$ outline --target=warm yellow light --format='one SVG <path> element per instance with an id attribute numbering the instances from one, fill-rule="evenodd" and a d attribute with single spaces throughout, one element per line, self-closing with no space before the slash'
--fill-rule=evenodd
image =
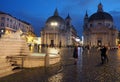
<path id="1" fill-rule="evenodd" d="M 57 26 L 59 24 L 56 22 L 51 22 L 51 26 Z"/>
<path id="2" fill-rule="evenodd" d="M 59 24 L 56 22 L 53 24 L 56 26 Z"/>
<path id="3" fill-rule="evenodd" d="M 120 39 L 116 39 L 116 45 L 120 44 L 119 43 L 118 44 L 119 40 Z"/>
<path id="4" fill-rule="evenodd" d="M 51 22 L 51 26 L 55 25 L 53 24 L 55 23 Z"/>
<path id="5" fill-rule="evenodd" d="M 7 29 L 5 33 L 6 34 L 10 34 L 10 33 Z M 2 31 L 4 32 L 3 29 Z"/>
<path id="6" fill-rule="evenodd" d="M 33 37 L 29 37 L 31 36 L 27 37 L 27 43 L 32 43 L 33 41 Z"/>

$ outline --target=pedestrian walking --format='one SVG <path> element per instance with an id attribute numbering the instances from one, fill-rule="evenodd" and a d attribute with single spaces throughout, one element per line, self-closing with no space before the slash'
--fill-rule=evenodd
<path id="1" fill-rule="evenodd" d="M 78 56 L 78 47 L 76 45 L 73 52 L 74 64 L 76 65 L 77 64 Z"/>
<path id="2" fill-rule="evenodd" d="M 90 48 L 88 44 L 87 49 L 87 54 L 90 54 Z"/>
<path id="3" fill-rule="evenodd" d="M 101 59 L 102 63 L 100 64 L 105 64 L 103 63 L 108 62 L 107 51 L 107 47 L 104 46 L 100 49 L 101 53 Z"/>

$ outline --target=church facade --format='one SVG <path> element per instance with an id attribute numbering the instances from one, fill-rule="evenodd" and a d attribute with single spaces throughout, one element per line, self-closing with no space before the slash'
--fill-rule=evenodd
<path id="1" fill-rule="evenodd" d="M 101 46 L 103 45 L 111 47 L 115 47 L 116 45 L 116 40 L 118 35 L 118 31 L 114 25 L 113 19 L 111 15 L 108 13 L 103 11 L 103 7 L 101 3 L 99 5 L 98 3 L 98 8 L 97 12 L 93 14 L 89 17 L 87 13 L 87 11 L 85 16 L 84 19 L 83 33 L 84 37 L 84 45 L 95 46 Z"/>
<path id="2" fill-rule="evenodd" d="M 53 47 L 64 47 L 76 45 L 74 44 L 76 43 L 75 38 L 77 37 L 77 33 L 75 29 L 71 23 L 71 17 L 68 15 L 65 20 L 61 17 L 60 17 L 57 9 L 56 9 L 53 16 L 50 16 L 47 20 L 45 24 L 45 28 L 44 26 L 41 32 L 41 42 L 42 46 Z"/>

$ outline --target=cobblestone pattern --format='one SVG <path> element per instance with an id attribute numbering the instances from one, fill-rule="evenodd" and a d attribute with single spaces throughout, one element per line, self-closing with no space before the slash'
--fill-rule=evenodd
<path id="1" fill-rule="evenodd" d="M 55 65 L 53 65 L 47 68 L 42 67 L 40 68 L 25 69 L 20 72 L 18 72 L 14 74 L 1 78 L 0 77 L 0 82 L 120 82 L 120 50 L 110 50 L 108 54 L 109 60 L 109 62 L 103 65 L 100 64 L 101 60 L 100 59 L 100 54 L 99 50 L 93 49 L 91 49 L 89 55 L 85 49 L 82 54 L 79 54 L 79 59 L 77 65 L 74 65 L 74 60 L 72 56 L 73 50 L 74 49 L 68 48 L 62 48 L 61 51 L 61 62 Z"/>

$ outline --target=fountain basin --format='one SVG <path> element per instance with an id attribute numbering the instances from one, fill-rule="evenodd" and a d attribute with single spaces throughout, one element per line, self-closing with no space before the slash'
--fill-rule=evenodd
<path id="1" fill-rule="evenodd" d="M 52 54 L 38 53 L 32 53 L 31 55 L 27 56 L 15 56 L 14 59 L 15 60 L 17 61 L 17 64 L 21 65 L 21 67 L 28 68 L 37 67 L 44 66 L 48 65 L 46 66 L 51 65 L 57 63 L 60 61 L 60 55 L 58 54 L 54 55 L 56 54 Z"/>
<path id="2" fill-rule="evenodd" d="M 42 57 L 43 55 L 43 57 L 47 54 L 43 53 L 33 53 L 29 56 L 36 57 Z"/>

